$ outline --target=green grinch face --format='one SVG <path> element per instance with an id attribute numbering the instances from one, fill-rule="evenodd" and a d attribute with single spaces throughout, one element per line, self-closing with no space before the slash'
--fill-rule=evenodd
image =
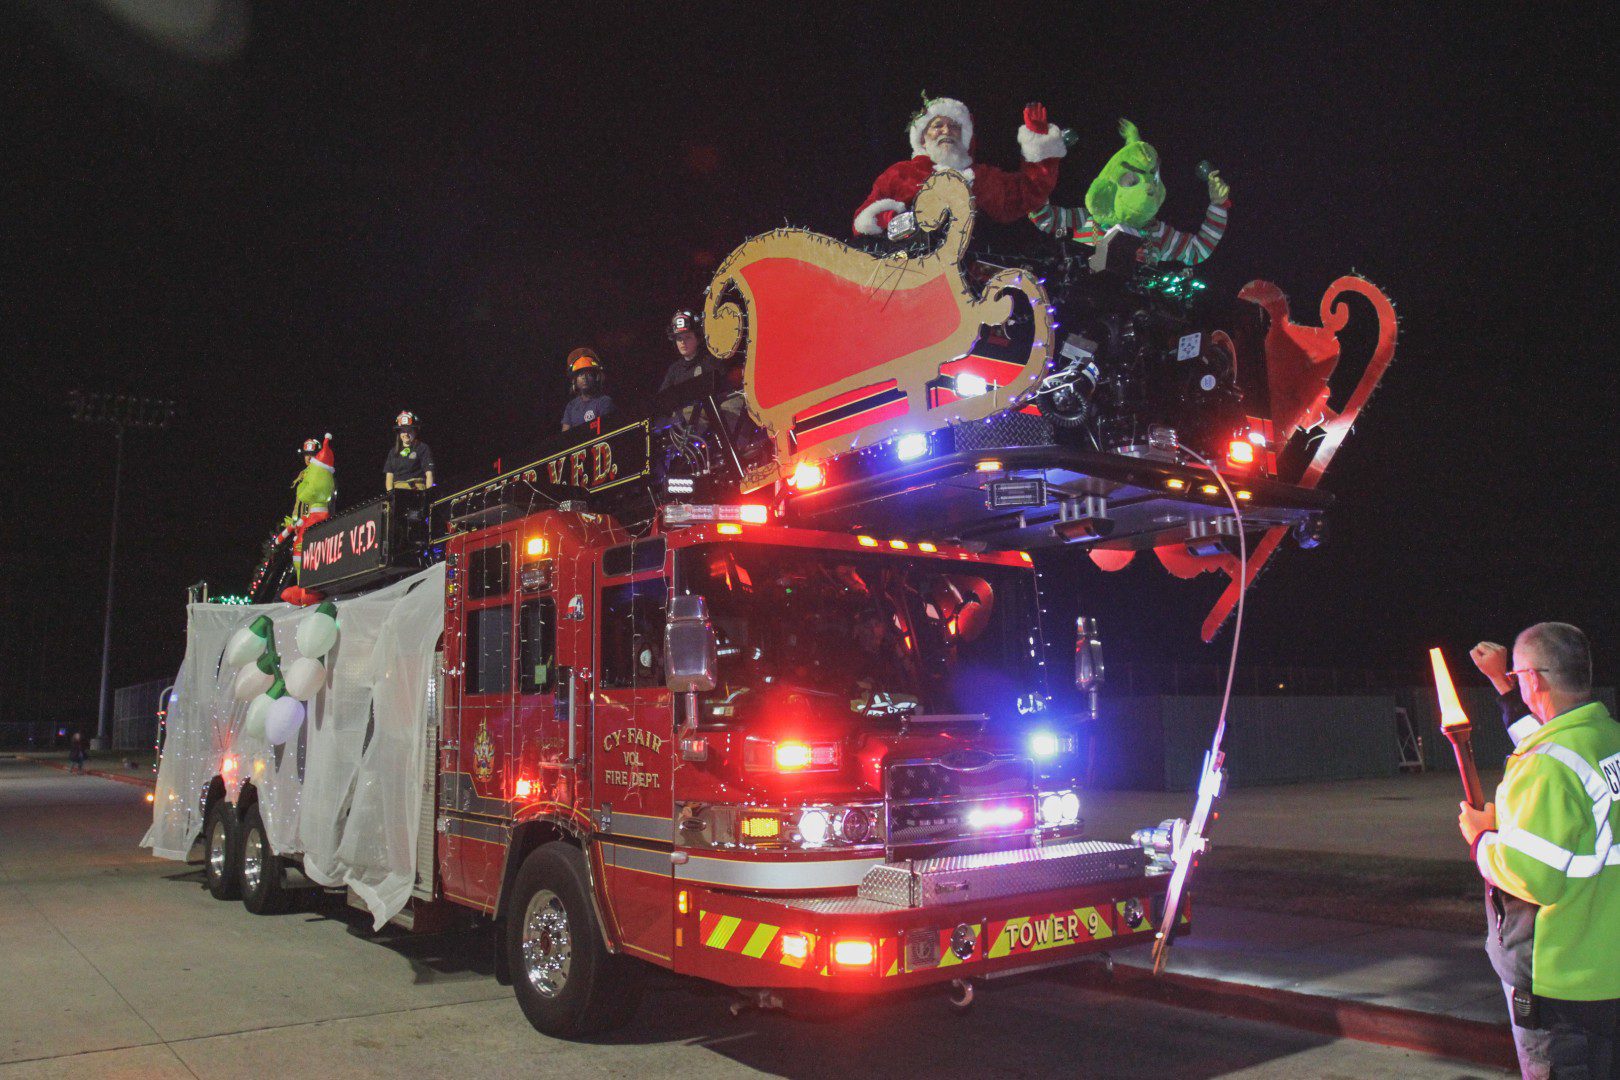
<path id="1" fill-rule="evenodd" d="M 1155 148 L 1141 140 L 1135 125 L 1122 119 L 1120 130 L 1126 143 L 1109 161 L 1087 192 L 1086 208 L 1093 220 L 1104 229 L 1121 223 L 1137 229 L 1146 229 L 1155 219 L 1167 193 L 1159 175 L 1160 158 Z"/>
<path id="2" fill-rule="evenodd" d="M 295 491 L 295 496 L 299 502 L 311 505 L 324 505 L 330 502 L 335 490 L 335 479 L 332 472 L 311 461 L 298 476 Z"/>

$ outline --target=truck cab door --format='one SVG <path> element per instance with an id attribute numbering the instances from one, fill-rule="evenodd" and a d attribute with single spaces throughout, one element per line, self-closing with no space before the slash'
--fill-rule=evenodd
<path id="1" fill-rule="evenodd" d="M 452 539 L 447 579 L 447 682 L 439 794 L 440 870 L 445 895 L 491 912 L 497 902 L 511 822 L 512 792 L 511 760 L 517 703 L 515 688 L 517 609 L 515 530 L 503 529 Z"/>
<path id="2" fill-rule="evenodd" d="M 668 587 L 662 538 L 609 548 L 601 559 L 596 608 L 597 671 L 593 690 L 592 787 L 602 842 L 609 905 L 626 951 L 671 963 L 673 936 L 673 812 L 672 783 L 675 748 L 671 693 L 665 685 L 662 656 Z"/>

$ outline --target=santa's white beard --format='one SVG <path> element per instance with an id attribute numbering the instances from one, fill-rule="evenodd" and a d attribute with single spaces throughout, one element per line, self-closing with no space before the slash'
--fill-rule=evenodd
<path id="1" fill-rule="evenodd" d="M 936 142 L 925 144 L 925 153 L 935 164 L 937 168 L 955 170 L 961 173 L 971 167 L 972 162 L 969 154 L 958 145 Z"/>

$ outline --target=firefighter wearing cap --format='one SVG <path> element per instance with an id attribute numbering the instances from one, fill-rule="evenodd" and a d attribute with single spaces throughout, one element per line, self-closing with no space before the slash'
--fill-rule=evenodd
<path id="1" fill-rule="evenodd" d="M 396 435 L 390 452 L 385 462 L 385 491 L 400 489 L 417 491 L 426 490 L 434 485 L 434 462 L 430 447 L 417 439 L 418 418 L 411 411 L 402 411 L 395 419 Z"/>
<path id="2" fill-rule="evenodd" d="M 565 407 L 560 428 L 565 431 L 595 423 L 615 409 L 612 399 L 605 393 L 605 375 L 600 358 L 591 348 L 578 348 L 568 355 L 566 363 L 573 395 Z"/>
<path id="3" fill-rule="evenodd" d="M 974 161 L 973 119 L 963 102 L 948 98 L 932 98 L 910 119 L 908 135 L 913 157 L 895 164 L 878 176 L 868 196 L 857 209 L 852 228 L 857 236 L 883 236 L 897 214 L 907 214 L 920 188 L 938 171 L 955 170 L 970 183 L 978 211 L 996 222 L 1011 223 L 1046 205 L 1057 183 L 1059 162 L 1067 153 L 1062 130 L 1049 123 L 1045 107 L 1037 102 L 1026 106 L 1017 138 L 1024 159 L 1016 172 Z"/>

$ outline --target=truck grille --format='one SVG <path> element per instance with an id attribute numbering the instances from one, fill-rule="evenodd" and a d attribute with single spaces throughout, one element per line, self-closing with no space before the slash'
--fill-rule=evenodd
<path id="1" fill-rule="evenodd" d="M 887 766 L 885 779 L 887 836 L 889 848 L 1029 833 L 1034 825 L 1033 763 L 1027 758 L 994 757 L 986 753 L 968 751 L 937 760 L 895 762 Z M 995 814 L 1012 809 L 1019 810 L 1018 822 L 994 821 Z"/>

